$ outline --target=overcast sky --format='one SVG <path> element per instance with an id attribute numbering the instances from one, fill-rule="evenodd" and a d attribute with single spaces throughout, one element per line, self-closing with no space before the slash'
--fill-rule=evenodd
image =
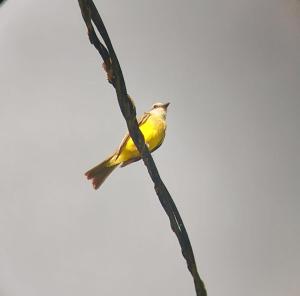
<path id="1" fill-rule="evenodd" d="M 209 296 L 267 296 L 300 296 L 300 200 L 300 2 L 296 0 L 233 0 L 153 1 L 129 0 L 125 1 L 97 0 L 96 4 L 109 32 L 122 66 L 129 94 L 134 98 L 139 115 L 157 101 L 170 102 L 167 135 L 163 146 L 153 154 L 162 177 L 178 206 L 190 236 L 200 273 L 207 287 Z M 179 245 L 158 200 L 144 165 L 140 162 L 115 171 L 98 191 L 94 191 L 83 173 L 101 161 L 117 147 L 127 127 L 121 115 L 113 88 L 107 83 L 97 51 L 89 44 L 77 1 L 45 0 L 9 1 L 0 7 L 0 285 L 0 296 L 9 296 L 156 295 L 195 295 L 192 279 L 181 256 Z"/>

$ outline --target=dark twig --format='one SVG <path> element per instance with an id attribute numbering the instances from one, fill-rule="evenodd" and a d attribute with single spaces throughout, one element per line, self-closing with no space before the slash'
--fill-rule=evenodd
<path id="1" fill-rule="evenodd" d="M 101 18 L 92 0 L 78 0 L 81 9 L 82 15 L 87 27 L 90 41 L 98 51 L 104 62 L 104 68 L 107 74 L 109 82 L 114 86 L 117 96 L 120 108 L 127 124 L 130 135 L 139 151 L 144 162 L 147 168 L 154 185 L 155 190 L 163 207 L 169 218 L 171 226 L 179 241 L 183 255 L 187 263 L 188 268 L 193 277 L 197 296 L 206 296 L 207 294 L 204 284 L 198 273 L 196 264 L 191 244 L 183 222 L 176 206 L 170 194 L 160 177 L 159 173 L 152 157 L 144 141 L 144 138 L 138 127 L 136 116 L 136 110 L 134 105 L 127 92 L 125 83 L 121 68 L 108 34 Z M 93 24 L 95 25 L 106 46 L 101 43 L 94 29 Z"/>

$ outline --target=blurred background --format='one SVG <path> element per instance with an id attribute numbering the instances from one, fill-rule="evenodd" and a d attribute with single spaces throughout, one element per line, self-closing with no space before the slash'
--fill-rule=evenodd
<path id="1" fill-rule="evenodd" d="M 139 115 L 157 101 L 170 101 L 167 135 L 163 146 L 153 154 L 158 168 L 182 215 L 192 242 L 200 274 L 208 288 L 208 295 L 298 296 L 300 292 L 300 215 L 300 136 L 300 2 L 296 0 L 139 1 L 135 0 L 120 1 L 96 0 L 96 4 L 107 28 L 122 66 L 129 94 L 134 98 Z M 170 227 L 142 162 L 115 171 L 99 191 L 94 191 L 83 173 L 101 161 L 117 147 L 126 130 L 125 122 L 121 115 L 113 88 L 107 82 L 98 53 L 89 43 L 77 1 L 39 0 L 7 1 L 0 7 L 0 169 L 0 296 L 133 295 L 195 295 L 192 279 L 186 268 L 177 240 Z"/>

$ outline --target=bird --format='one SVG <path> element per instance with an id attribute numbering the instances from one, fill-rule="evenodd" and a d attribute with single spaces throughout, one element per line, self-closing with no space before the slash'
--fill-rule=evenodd
<path id="1" fill-rule="evenodd" d="M 108 157 L 102 162 L 85 173 L 86 178 L 92 181 L 92 184 L 95 190 L 99 188 L 110 174 L 118 167 L 124 167 L 141 159 L 141 156 L 128 132 L 124 137 L 119 146 L 115 151 L 115 152 Z M 153 152 L 160 147 L 164 140 L 167 126 L 166 121 L 167 109 L 170 103 L 154 103 L 149 111 L 144 113 L 138 121 L 138 125 L 144 137 L 145 142 L 150 152 Z"/>

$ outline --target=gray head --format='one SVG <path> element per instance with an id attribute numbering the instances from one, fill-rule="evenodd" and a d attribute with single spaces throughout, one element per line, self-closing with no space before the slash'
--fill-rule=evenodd
<path id="1" fill-rule="evenodd" d="M 153 104 L 151 109 L 150 112 L 152 114 L 156 116 L 160 116 L 164 119 L 166 118 L 167 110 L 168 107 L 170 103 L 158 103 L 160 102 Z"/>
<path id="2" fill-rule="evenodd" d="M 170 103 L 169 102 L 167 103 L 162 103 L 158 102 L 154 104 L 153 103 L 151 110 L 157 109 L 158 108 L 162 108 L 166 111 Z"/>

